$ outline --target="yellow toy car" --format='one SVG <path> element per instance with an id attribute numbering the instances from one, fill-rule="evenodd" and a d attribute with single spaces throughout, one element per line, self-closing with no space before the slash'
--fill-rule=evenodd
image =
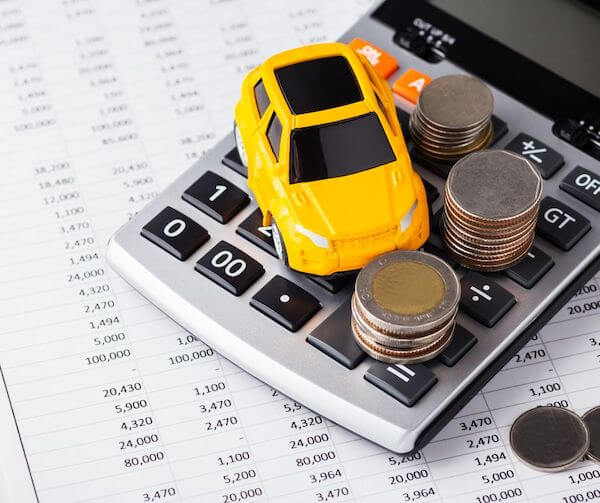
<path id="1" fill-rule="evenodd" d="M 376 256 L 397 249 L 417 249 L 428 239 L 429 219 L 425 190 L 419 175 L 413 170 L 397 117 L 391 92 L 386 82 L 377 75 L 364 56 L 341 43 L 326 43 L 299 48 L 277 54 L 249 73 L 243 82 L 241 97 L 235 109 L 235 138 L 241 161 L 248 168 L 248 183 L 263 214 L 263 225 L 272 227 L 274 244 L 280 258 L 293 269 L 316 276 L 359 269 Z"/>

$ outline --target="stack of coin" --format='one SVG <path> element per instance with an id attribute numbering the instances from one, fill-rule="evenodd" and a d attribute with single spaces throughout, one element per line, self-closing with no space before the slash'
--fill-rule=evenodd
<path id="1" fill-rule="evenodd" d="M 355 339 L 365 352 L 374 358 L 389 363 L 415 363 L 432 359 L 444 350 L 451 341 L 460 297 L 460 283 L 453 269 L 440 259 L 428 253 L 416 251 L 396 251 L 378 257 L 364 267 L 358 275 L 352 302 L 352 329 Z"/>
<path id="2" fill-rule="evenodd" d="M 455 160 L 471 152 L 485 148 L 491 141 L 493 130 L 491 120 L 494 101 L 490 90 L 481 80 L 465 75 L 448 75 L 436 79 L 423 89 L 418 100 L 417 105 L 410 117 L 409 126 L 411 136 L 417 147 L 426 155 L 435 159 Z"/>
<path id="3" fill-rule="evenodd" d="M 439 223 L 441 236 L 450 254 L 460 263 L 468 268 L 485 271 L 497 271 L 505 269 L 522 259 L 532 245 L 542 192 L 542 180 L 537 171 L 524 157 L 511 152 L 499 150 L 488 150 L 470 154 L 457 162 L 451 170 L 445 186 L 445 198 L 442 216 Z"/>

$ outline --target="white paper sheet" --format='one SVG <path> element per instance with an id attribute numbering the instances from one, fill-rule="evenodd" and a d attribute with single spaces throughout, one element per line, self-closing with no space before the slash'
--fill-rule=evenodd
<path id="1" fill-rule="evenodd" d="M 116 228 L 231 128 L 233 106 L 243 74 L 269 54 L 295 45 L 337 38 L 369 5 L 370 1 L 118 0 L 5 0 L 0 3 L 0 362 L 4 384 L 0 398 L 0 454 L 12 503 L 125 502 L 315 502 L 332 501 L 397 502 L 600 501 L 600 471 L 587 461 L 565 473 L 546 475 L 529 470 L 514 459 L 507 445 L 507 428 L 519 412 L 534 405 L 554 402 L 582 412 L 600 402 L 600 329 L 598 281 L 594 279 L 421 454 L 404 460 L 318 417 L 217 356 L 201 357 L 206 349 L 139 296 L 109 269 L 103 258 L 106 241 Z"/>

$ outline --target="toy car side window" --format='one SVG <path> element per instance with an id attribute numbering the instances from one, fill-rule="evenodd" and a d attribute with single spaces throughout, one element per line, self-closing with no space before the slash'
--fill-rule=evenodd
<path id="1" fill-rule="evenodd" d="M 276 159 L 277 161 L 279 158 L 279 153 L 281 140 L 282 130 L 282 126 L 280 121 L 274 112 L 268 124 L 267 131 L 267 137 Z"/>
<path id="2" fill-rule="evenodd" d="M 386 109 L 381 99 L 379 92 L 375 89 L 375 94 L 378 106 L 381 111 L 383 116 L 391 128 L 394 134 L 398 134 L 399 132 L 397 128 L 396 124 L 393 119 L 390 118 L 389 114 L 389 110 Z"/>
<path id="3" fill-rule="evenodd" d="M 254 87 L 254 92 L 258 113 L 261 118 L 270 104 L 270 100 L 266 92 L 262 79 L 260 79 Z"/>
<path id="4" fill-rule="evenodd" d="M 375 91 L 376 100 L 380 110 L 384 115 L 385 116 L 386 109 L 385 108 L 382 101 L 381 100 L 378 93 L 376 92 Z M 386 118 L 387 120 L 387 115 Z"/>

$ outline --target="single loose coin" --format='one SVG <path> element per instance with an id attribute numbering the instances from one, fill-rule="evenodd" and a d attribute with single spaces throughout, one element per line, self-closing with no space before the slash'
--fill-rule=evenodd
<path id="1" fill-rule="evenodd" d="M 510 431 L 510 444 L 515 454 L 521 461 L 535 470 L 551 472 L 562 471 L 576 464 L 587 452 L 590 444 L 590 436 L 586 425 L 578 415 L 568 409 L 545 406 L 541 406 L 529 410 L 520 415 L 514 422 Z"/>
<path id="2" fill-rule="evenodd" d="M 587 458 L 597 463 L 600 463 L 600 405 L 584 413 L 582 419 L 587 427 L 590 435 L 590 445 L 587 454 Z"/>

